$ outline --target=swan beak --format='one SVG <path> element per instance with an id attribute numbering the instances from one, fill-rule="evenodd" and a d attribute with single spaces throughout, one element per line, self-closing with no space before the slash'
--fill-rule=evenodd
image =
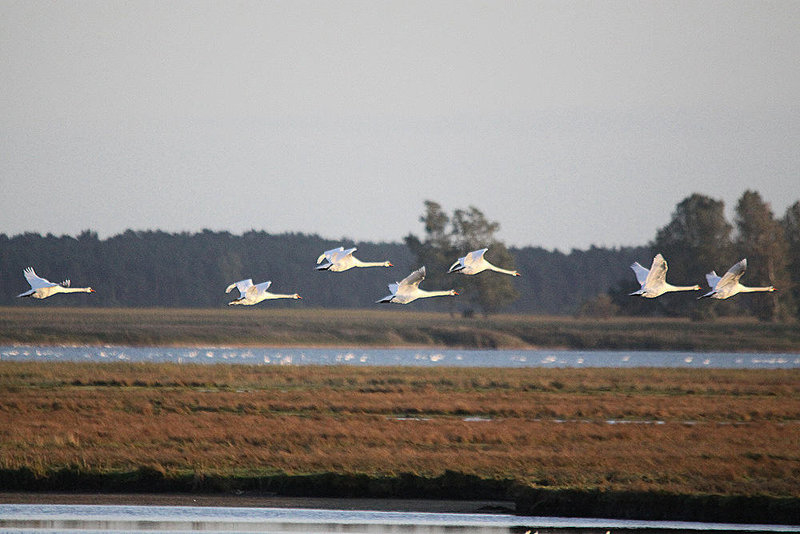
<path id="1" fill-rule="evenodd" d="M 775 288 L 771 286 L 770 287 L 769 291 L 772 292 L 776 291 L 776 288 Z"/>
<path id="2" fill-rule="evenodd" d="M 520 273 L 515 271 L 514 274 L 514 276 L 518 277 L 522 275 Z"/>
<path id="3" fill-rule="evenodd" d="M 92 293 L 97 292 L 93 289 L 91 288 L 90 287 L 89 292 Z"/>
<path id="4" fill-rule="evenodd" d="M 298 299 L 302 300 L 302 297 L 300 295 L 296 295 L 296 299 Z"/>
<path id="5" fill-rule="evenodd" d="M 453 292 L 454 296 L 459 296 L 459 293 L 456 291 Z"/>
<path id="6" fill-rule="evenodd" d="M 394 267 L 394 266 L 391 262 L 387 262 L 387 266 L 390 267 Z"/>

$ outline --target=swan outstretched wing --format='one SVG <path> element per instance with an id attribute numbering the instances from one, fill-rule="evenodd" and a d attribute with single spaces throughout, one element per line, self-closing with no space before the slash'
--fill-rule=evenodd
<path id="1" fill-rule="evenodd" d="M 422 280 L 424 280 L 426 272 L 424 266 L 419 269 L 413 272 L 405 278 L 399 282 L 399 286 L 403 288 L 417 288 Z"/>
<path id="2" fill-rule="evenodd" d="M 329 262 L 330 261 L 335 264 L 340 262 L 349 256 L 351 256 L 358 248 L 352 248 L 345 250 L 341 247 L 335 251 L 333 252 L 329 258 Z"/>
<path id="3" fill-rule="evenodd" d="M 746 257 L 734 265 L 722 276 L 718 283 L 720 288 L 732 284 L 737 284 L 746 271 L 747 265 Z"/>
<path id="4" fill-rule="evenodd" d="M 316 263 L 319 264 L 326 258 L 333 263 L 332 256 L 339 252 L 345 251 L 341 245 L 340 247 L 323 252 L 318 258 Z"/>
<path id="5" fill-rule="evenodd" d="M 643 287 L 647 279 L 649 272 L 649 270 L 641 265 L 637 262 L 634 262 L 630 267 L 634 272 L 638 282 L 639 282 Z"/>
<path id="6" fill-rule="evenodd" d="M 483 258 L 485 254 L 488 250 L 488 248 L 482 249 L 470 252 L 463 258 L 466 264 L 471 264 L 480 262 Z"/>
<path id="7" fill-rule="evenodd" d="M 267 291 L 271 284 L 271 281 L 267 281 L 256 285 L 251 285 L 246 289 L 247 297 L 254 298 L 258 295 L 262 293 Z"/>
<path id="8" fill-rule="evenodd" d="M 721 279 L 721 277 L 719 277 L 715 271 L 711 271 L 711 272 L 706 274 L 706 279 L 708 284 L 710 288 L 715 289 Z"/>
<path id="9" fill-rule="evenodd" d="M 464 257 L 460 258 L 452 264 L 448 270 L 448 273 L 453 273 L 454 271 L 458 271 L 464 268 L 465 266 L 464 261 Z"/>
<path id="10" fill-rule="evenodd" d="M 252 279 L 245 279 L 247 280 L 242 280 L 229 285 L 226 289 L 225 293 L 229 293 L 234 289 L 232 288 L 237 288 L 239 290 L 241 297 L 244 297 L 248 288 L 253 286 Z"/>
<path id="11" fill-rule="evenodd" d="M 26 279 L 30 285 L 32 289 L 37 289 L 56 286 L 57 284 L 51 282 L 45 279 L 38 276 L 32 267 L 27 267 L 23 272 Z"/>
<path id="12" fill-rule="evenodd" d="M 645 281 L 645 285 L 654 286 L 665 282 L 668 268 L 667 263 L 660 253 L 654 257 L 652 265 Z"/>

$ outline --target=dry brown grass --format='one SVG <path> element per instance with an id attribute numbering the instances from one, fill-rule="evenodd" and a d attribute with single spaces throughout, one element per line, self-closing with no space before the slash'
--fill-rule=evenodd
<path id="1" fill-rule="evenodd" d="M 39 473 L 70 466 L 89 472 L 125 471 L 148 466 L 164 472 L 238 475 L 329 472 L 383 476 L 403 473 L 436 476 L 448 470 L 551 487 L 785 496 L 800 496 L 800 371 L 723 370 L 499 369 L 205 366 L 197 365 L 30 363 L 1 362 L 0 367 L 0 469 L 28 467 Z"/>

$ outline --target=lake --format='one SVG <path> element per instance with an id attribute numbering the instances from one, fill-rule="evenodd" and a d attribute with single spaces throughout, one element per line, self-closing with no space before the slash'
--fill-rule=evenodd
<path id="1" fill-rule="evenodd" d="M 527 517 L 504 514 L 471 514 L 330 510 L 316 509 L 170 506 L 70 505 L 28 505 L 0 504 L 0 533 L 34 532 L 38 533 L 102 531 L 108 533 L 139 532 L 195 532 L 218 533 L 226 532 L 282 534 L 292 532 L 317 533 L 358 533 L 451 534 L 456 532 L 471 534 L 522 534 L 528 530 L 568 532 L 636 532 L 659 531 L 691 532 L 712 531 L 743 532 L 800 532 L 800 527 L 777 525 L 754 525 L 570 518 Z"/>
<path id="2" fill-rule="evenodd" d="M 659 351 L 604 350 L 592 351 L 544 349 L 532 350 L 506 350 L 375 348 L 254 348 L 210 347 L 196 348 L 100 346 L 39 346 L 16 345 L 0 347 L 0 361 L 65 361 L 110 362 L 114 361 L 268 365 L 343 365 L 366 366 L 446 366 L 479 367 L 679 367 L 698 368 L 754 368 L 771 369 L 800 367 L 800 354 L 782 353 L 746 353 Z"/>

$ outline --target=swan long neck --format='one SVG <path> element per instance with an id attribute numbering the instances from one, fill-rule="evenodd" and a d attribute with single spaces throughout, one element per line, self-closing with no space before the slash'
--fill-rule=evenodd
<path id="1" fill-rule="evenodd" d="M 698 285 L 688 286 L 675 286 L 667 283 L 668 291 L 691 291 L 703 289 Z"/>
<path id="2" fill-rule="evenodd" d="M 277 299 L 286 298 L 291 299 L 298 298 L 298 294 L 283 294 L 267 293 L 266 295 L 266 299 Z"/>
<path id="3" fill-rule="evenodd" d="M 489 264 L 489 268 L 493 271 L 514 276 L 519 276 L 518 272 L 514 270 L 509 270 L 498 267 L 492 264 Z"/>
<path id="4" fill-rule="evenodd" d="M 386 262 L 384 261 L 362 261 L 357 259 L 355 262 L 355 267 L 387 267 Z"/>
<path id="5" fill-rule="evenodd" d="M 64 287 L 62 286 L 60 290 L 57 292 L 64 293 L 76 293 L 83 292 L 88 293 L 95 292 L 89 287 L 82 288 Z"/>
<path id="6" fill-rule="evenodd" d="M 740 284 L 739 291 L 743 293 L 758 292 L 770 292 L 775 291 L 774 286 L 758 287 L 752 287 L 744 286 Z"/>
<path id="7" fill-rule="evenodd" d="M 358 259 L 354 257 L 354 266 L 359 267 L 389 267 L 388 262 L 365 262 Z"/>
<path id="8" fill-rule="evenodd" d="M 418 289 L 418 298 L 434 297 L 439 296 L 450 296 L 454 295 L 453 290 L 449 290 L 429 291 Z"/>

